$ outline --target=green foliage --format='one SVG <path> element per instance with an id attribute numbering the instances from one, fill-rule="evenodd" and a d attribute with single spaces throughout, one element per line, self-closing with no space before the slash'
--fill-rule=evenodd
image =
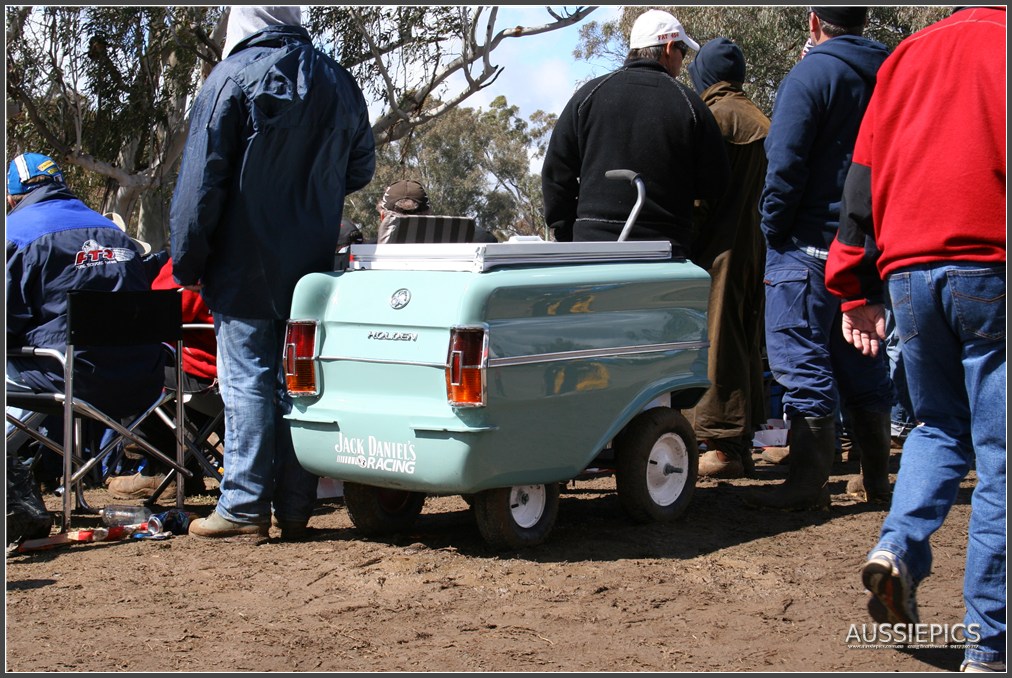
<path id="1" fill-rule="evenodd" d="M 387 86 L 373 58 L 373 48 L 380 53 L 394 85 L 407 86 L 409 81 L 420 79 L 424 82 L 433 76 L 455 38 L 459 41 L 468 25 L 468 14 L 458 7 L 436 6 L 311 6 L 305 20 L 306 26 L 316 43 L 353 74 L 368 98 L 383 99 L 388 95 Z"/>
<path id="2" fill-rule="evenodd" d="M 8 67 L 7 157 L 27 149 L 48 153 L 61 162 L 75 189 L 96 208 L 119 210 L 129 221 L 141 203 L 138 231 L 154 245 L 167 234 L 158 198 L 169 195 L 188 126 L 189 104 L 203 79 L 219 60 L 225 7 L 183 6 L 18 6 L 5 8 Z M 384 102 L 385 109 L 372 126 L 380 149 L 380 173 L 370 190 L 348 197 L 349 214 L 366 224 L 373 222 L 375 200 L 390 177 L 416 171 L 429 178 L 446 209 L 475 215 L 486 224 L 504 231 L 537 228 L 540 199 L 538 178 L 521 171 L 525 140 L 543 146 L 551 121 L 533 119 L 529 130 L 505 104 L 478 121 L 448 116 L 469 96 L 492 83 L 505 66 L 493 64 L 490 54 L 505 39 L 546 32 L 580 22 L 593 8 L 548 8 L 545 25 L 496 28 L 497 6 L 310 6 L 302 18 L 315 43 L 350 70 L 369 100 Z M 452 92 L 449 80 L 456 73 L 464 83 Z M 429 138 L 427 128 L 441 122 L 446 131 L 435 130 Z M 431 157 L 417 149 L 433 146 Z M 500 136 L 494 125 L 506 125 Z M 443 169 L 439 161 L 454 163 Z"/>
<path id="3" fill-rule="evenodd" d="M 212 8 L 174 7 L 7 7 L 7 97 L 15 105 L 6 120 L 8 157 L 29 149 L 51 154 L 61 163 L 77 191 L 100 210 L 118 184 L 105 176 L 89 176 L 79 167 L 85 159 L 129 173 L 141 172 L 163 161 L 173 164 L 167 147 L 185 118 L 179 104 L 199 87 L 201 55 L 214 57 L 203 38 L 213 27 L 221 11 Z"/>

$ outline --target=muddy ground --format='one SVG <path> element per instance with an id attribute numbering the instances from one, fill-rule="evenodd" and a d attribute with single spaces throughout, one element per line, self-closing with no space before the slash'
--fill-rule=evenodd
<path id="1" fill-rule="evenodd" d="M 832 510 L 791 514 L 751 510 L 740 501 L 741 487 L 782 479 L 786 467 L 761 463 L 757 480 L 699 481 L 691 507 L 677 524 L 636 525 L 624 516 L 611 477 L 575 483 L 563 494 L 558 522 L 547 544 L 520 552 L 493 552 L 482 539 L 467 505 L 460 497 L 429 498 L 412 532 L 382 541 L 357 536 L 340 499 L 321 500 L 307 541 L 292 544 L 276 538 L 211 540 L 180 536 L 163 541 L 119 541 L 76 545 L 6 557 L 6 667 L 8 671 L 236 671 L 616 671 L 957 671 L 963 650 L 949 647 L 855 648 L 850 625 L 870 624 L 858 572 L 886 514 L 846 495 L 847 464 L 834 465 Z M 918 591 L 922 622 L 953 625 L 963 620 L 961 590 L 972 475 L 944 527 L 934 538 L 935 570 Z M 214 509 L 214 485 L 208 480 L 208 495 L 188 498 L 187 508 L 204 516 Z M 94 507 L 112 502 L 103 489 L 86 493 Z M 91 517 L 79 516 L 74 525 L 98 524 Z M 50 495 L 46 504 L 57 511 L 61 500 Z"/>

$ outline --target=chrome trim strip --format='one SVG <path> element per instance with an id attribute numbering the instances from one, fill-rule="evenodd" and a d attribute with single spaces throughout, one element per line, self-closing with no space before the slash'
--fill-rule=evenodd
<path id="1" fill-rule="evenodd" d="M 675 342 L 671 343 L 591 349 L 502 358 L 488 357 L 488 367 L 499 367 L 591 358 L 602 358 L 679 350 L 696 350 L 710 347 L 708 341 L 698 341 L 694 342 Z M 445 363 L 422 362 L 415 361 L 362 358 L 343 356 L 318 356 L 320 361 L 345 361 L 367 363 L 423 366 L 445 369 Z"/>
<path id="2" fill-rule="evenodd" d="M 509 366 L 590 358 L 606 358 L 619 356 L 682 350 L 701 349 L 709 346 L 709 342 L 677 342 L 669 343 L 581 350 L 504 358 L 489 358 L 489 367 Z"/>
<path id="3" fill-rule="evenodd" d="M 433 363 L 435 362 L 425 362 L 404 360 L 382 359 L 365 358 L 345 356 L 333 356 L 321 355 L 316 359 L 320 361 L 341 361 L 376 364 L 405 365 L 432 367 L 443 369 L 447 368 L 445 362 Z"/>

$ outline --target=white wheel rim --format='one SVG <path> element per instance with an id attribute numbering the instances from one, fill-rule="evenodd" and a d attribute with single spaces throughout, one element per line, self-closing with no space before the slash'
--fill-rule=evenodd
<path id="1" fill-rule="evenodd" d="M 510 494 L 510 509 L 513 520 L 521 528 L 528 529 L 538 524 L 544 513 L 547 501 L 547 492 L 544 485 L 512 486 Z"/>
<path id="2" fill-rule="evenodd" d="M 662 435 L 654 444 L 649 454 L 646 472 L 647 489 L 650 497 L 656 505 L 666 507 L 675 502 L 683 492 L 688 478 L 689 458 L 684 439 L 674 433 L 669 432 Z"/>

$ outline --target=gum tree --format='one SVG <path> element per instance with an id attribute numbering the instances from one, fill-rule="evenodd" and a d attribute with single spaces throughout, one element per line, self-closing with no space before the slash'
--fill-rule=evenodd
<path id="1" fill-rule="evenodd" d="M 219 58 L 229 10 L 224 7 L 183 7 L 23 6 L 5 8 L 7 64 L 7 156 L 30 149 L 50 153 L 63 165 L 76 189 L 101 211 L 118 211 L 133 225 L 130 230 L 157 248 L 166 243 L 168 202 L 188 128 L 191 99 Z M 498 7 L 396 6 L 311 7 L 303 18 L 315 42 L 351 70 L 369 98 L 382 102 L 383 109 L 373 127 L 379 145 L 389 145 L 447 114 L 483 88 L 492 86 L 505 65 L 495 63 L 493 52 L 504 40 L 553 31 L 582 21 L 595 7 L 546 8 L 545 24 L 499 27 Z M 461 86 L 451 89 L 451 75 L 463 75 Z"/>

